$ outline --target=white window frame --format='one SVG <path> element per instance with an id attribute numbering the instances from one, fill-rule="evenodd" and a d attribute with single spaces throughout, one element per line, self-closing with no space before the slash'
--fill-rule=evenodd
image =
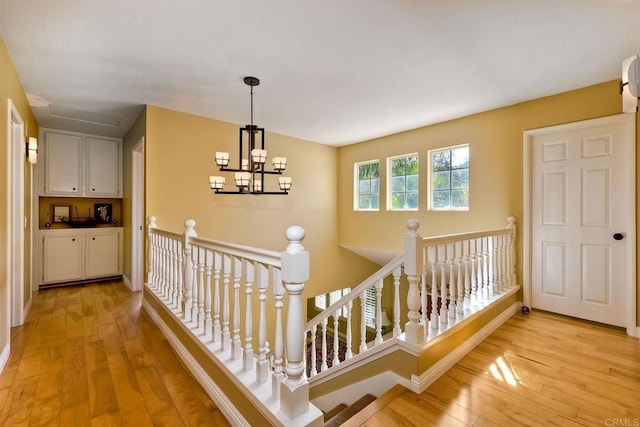
<path id="1" fill-rule="evenodd" d="M 381 176 L 380 159 L 375 159 L 366 161 L 354 163 L 354 211 L 380 211 L 380 174 Z M 359 183 L 360 185 L 359 172 L 359 167 L 364 165 L 378 163 L 378 208 L 363 209 L 359 207 L 360 192 Z"/>
<path id="2" fill-rule="evenodd" d="M 344 296 L 348 294 L 352 290 L 348 286 L 347 288 L 335 290 L 315 297 L 314 302 L 315 307 L 321 311 L 325 310 Z M 340 309 L 340 317 L 347 317 L 349 307 L 346 305 Z"/>
<path id="3" fill-rule="evenodd" d="M 390 157 L 387 158 L 387 176 L 386 183 L 387 187 L 386 192 L 386 206 L 388 211 L 394 211 L 398 212 L 405 211 L 418 211 L 420 204 L 420 184 L 419 161 L 419 153 L 409 153 L 406 154 Z M 417 191 L 418 202 L 415 208 L 393 208 L 392 203 L 393 203 L 392 192 L 392 180 L 393 176 L 392 165 L 392 161 L 395 160 L 410 157 L 415 157 L 417 164 L 418 168 L 417 179 Z M 406 194 L 406 188 L 405 191 Z"/>
<path id="4" fill-rule="evenodd" d="M 451 146 L 427 151 L 427 169 L 428 167 L 427 176 L 427 206 L 429 211 L 469 211 L 469 207 L 461 207 L 457 208 L 453 207 L 441 208 L 437 208 L 433 206 L 433 190 L 432 185 L 433 163 L 432 157 L 434 153 L 453 150 L 465 147 L 469 150 L 469 167 L 466 169 L 470 171 L 470 144 L 468 143 Z M 470 195 L 470 173 L 469 176 L 469 186 L 468 191 Z"/>

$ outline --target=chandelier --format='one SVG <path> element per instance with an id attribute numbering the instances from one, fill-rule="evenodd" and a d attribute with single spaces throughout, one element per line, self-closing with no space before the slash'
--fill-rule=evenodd
<path id="1" fill-rule="evenodd" d="M 265 148 L 264 128 L 260 128 L 253 124 L 253 87 L 259 85 L 259 79 L 254 77 L 244 77 L 244 83 L 251 87 L 251 109 L 250 124 L 239 128 L 238 167 L 234 168 L 229 167 L 230 154 L 226 152 L 215 152 L 215 158 L 216 164 L 221 172 L 234 172 L 234 181 L 237 191 L 223 191 L 227 179 L 223 176 L 210 176 L 210 187 L 218 194 L 243 194 L 266 195 L 287 194 L 291 188 L 292 182 L 291 177 L 279 176 L 278 181 L 280 191 L 265 191 L 265 175 L 282 175 L 288 160 L 284 157 L 272 157 L 272 170 L 267 170 L 265 166 L 267 162 L 267 152 Z M 256 143 L 259 138 L 260 146 L 256 148 Z"/>

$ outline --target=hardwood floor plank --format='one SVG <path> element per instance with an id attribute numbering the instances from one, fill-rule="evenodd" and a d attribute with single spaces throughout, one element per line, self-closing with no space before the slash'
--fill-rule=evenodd
<path id="1" fill-rule="evenodd" d="M 130 293 L 121 281 L 114 281 L 45 290 L 34 294 L 32 307 L 23 326 L 12 329 L 11 351 L 7 365 L 0 376 L 0 426 L 95 426 L 189 426 L 229 425 L 219 410 L 200 386 L 185 369 L 162 334 L 141 308 L 141 293 Z"/>

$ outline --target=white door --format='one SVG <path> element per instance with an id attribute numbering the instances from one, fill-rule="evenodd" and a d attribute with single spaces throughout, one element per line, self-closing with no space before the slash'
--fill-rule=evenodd
<path id="1" fill-rule="evenodd" d="M 531 307 L 617 326 L 628 326 L 628 292 L 629 252 L 634 241 L 635 225 L 629 214 L 630 204 L 635 202 L 631 192 L 634 176 L 628 165 L 629 145 L 635 143 L 631 115 L 589 121 L 532 132 L 531 147 Z"/>

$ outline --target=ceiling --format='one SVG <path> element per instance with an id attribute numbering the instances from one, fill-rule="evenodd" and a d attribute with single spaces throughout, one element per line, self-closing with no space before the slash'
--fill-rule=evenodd
<path id="1" fill-rule="evenodd" d="M 40 126 L 123 137 L 146 103 L 244 125 L 249 122 L 249 90 L 242 78 L 250 74 L 262 80 L 254 92 L 254 122 L 267 130 L 330 145 L 341 146 L 619 78 L 622 60 L 640 52 L 640 0 L 426 0 L 335 0 L 313 1 L 287 0 L 258 1 L 240 0 L 96 0 L 0 0 L 0 32 L 9 50 Z M 72 115 L 77 119 L 52 117 L 50 103 L 58 116 Z M 109 125 L 90 124 L 104 119 Z"/>

